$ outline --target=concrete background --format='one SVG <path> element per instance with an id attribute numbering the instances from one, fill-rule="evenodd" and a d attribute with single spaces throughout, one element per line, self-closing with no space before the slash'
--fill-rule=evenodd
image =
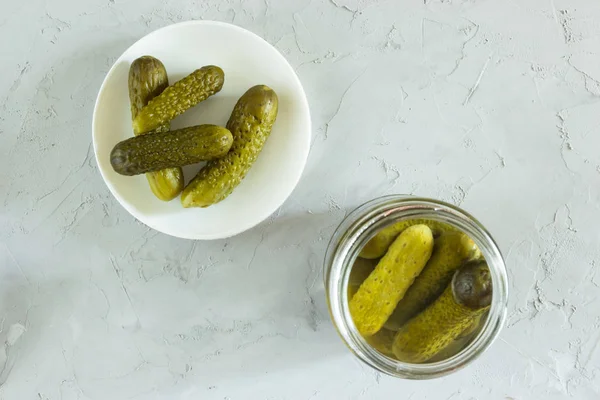
<path id="1" fill-rule="evenodd" d="M 597 399 L 600 395 L 600 277 L 597 258 L 600 252 L 600 2 L 593 0 L 280 0 L 146 0 L 3 0 L 0 18 L 0 48 L 2 55 L 0 131 L 0 344 L 0 398 L 41 400 L 110 399 L 450 399 Z M 232 22 L 255 32 L 277 47 L 297 70 L 309 98 L 313 115 L 314 143 L 302 181 L 284 207 L 257 228 L 229 240 L 198 243 L 166 237 L 139 224 L 112 199 L 97 170 L 91 146 L 91 118 L 96 94 L 110 65 L 134 41 L 159 27 L 190 19 L 211 19 Z M 495 345 L 473 365 L 449 377 L 429 382 L 409 382 L 382 376 L 356 361 L 337 337 L 326 311 L 321 272 L 326 242 L 347 211 L 365 201 L 387 193 L 411 193 L 447 200 L 468 210 L 488 225 L 506 256 L 511 281 L 508 323 Z"/>

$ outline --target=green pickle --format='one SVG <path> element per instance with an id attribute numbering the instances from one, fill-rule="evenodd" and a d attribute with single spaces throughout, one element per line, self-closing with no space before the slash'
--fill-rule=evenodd
<path id="1" fill-rule="evenodd" d="M 463 232 L 446 232 L 436 239 L 432 256 L 420 275 L 416 278 L 413 284 L 408 290 L 404 297 L 398 304 L 394 312 L 385 325 L 388 329 L 397 330 L 407 321 L 421 311 L 429 304 L 439 297 L 450 282 L 455 271 L 467 261 L 481 257 L 481 253 L 473 240 Z"/>
<path id="2" fill-rule="evenodd" d="M 419 219 L 414 219 L 410 220 L 406 220 L 395 223 L 381 230 L 372 238 L 368 242 L 363 248 L 360 253 L 360 258 L 373 259 L 382 257 L 394 241 L 404 230 L 413 225 L 422 224 L 429 226 L 435 236 L 439 236 L 443 232 L 455 230 L 456 229 L 447 224 L 431 220 Z"/>
<path id="3" fill-rule="evenodd" d="M 393 345 L 392 350 L 397 359 L 405 362 L 418 363 L 426 362 L 451 345 L 489 309 L 492 297 L 492 282 L 490 272 L 485 262 L 477 262 L 468 264 L 460 268 L 454 275 L 451 282 L 441 296 L 437 299 L 422 312 L 406 323 L 397 333 Z"/>
<path id="4" fill-rule="evenodd" d="M 348 285 L 348 299 L 351 299 L 358 290 L 360 286 L 373 271 L 377 264 L 377 260 L 373 260 L 358 258 L 355 261 L 351 270 Z"/>
<path id="5" fill-rule="evenodd" d="M 132 120 L 136 118 L 138 114 L 148 103 L 151 100 L 162 93 L 169 85 L 166 69 L 161 61 L 151 56 L 142 56 L 134 61 L 130 67 L 128 83 Z M 184 179 L 182 170 L 179 166 L 158 171 L 150 172 L 146 174 L 147 179 L 150 187 L 155 196 L 161 200 L 165 201 L 169 201 L 175 198 L 183 189 Z M 156 128 L 157 132 L 168 132 L 170 127 L 168 122 Z M 138 135 L 145 132 L 137 130 L 134 126 L 134 135 Z"/>
<path id="6" fill-rule="evenodd" d="M 123 175 L 135 175 L 167 168 L 197 163 L 206 160 L 210 160 L 224 156 L 230 150 L 233 140 L 231 132 L 225 128 L 213 125 L 201 125 L 173 131 L 150 133 L 134 137 L 118 143 L 113 149 L 110 156 L 111 165 L 116 172 Z"/>
<path id="7" fill-rule="evenodd" d="M 222 69 L 213 65 L 200 68 L 171 86 L 168 87 L 141 109 L 134 118 L 133 123 L 134 130 L 138 132 L 148 132 L 156 130 L 187 110 L 220 91 L 224 83 L 224 73 Z"/>
<path id="8" fill-rule="evenodd" d="M 234 138 L 231 150 L 222 158 L 209 162 L 188 185 L 184 190 L 181 197 L 183 207 L 207 207 L 226 199 L 241 182 L 256 160 L 270 134 L 278 112 L 278 97 L 272 89 L 262 84 L 251 88 L 239 99 L 233 110 L 227 125 Z"/>
<path id="9" fill-rule="evenodd" d="M 371 336 L 378 332 L 387 320 L 414 280 L 425 266 L 431 255 L 434 241 L 431 229 L 425 225 L 413 225 L 402 232 L 392 244 L 387 252 L 377 265 L 374 270 L 361 285 L 356 293 L 349 302 L 349 307 L 355 326 L 363 336 Z"/>

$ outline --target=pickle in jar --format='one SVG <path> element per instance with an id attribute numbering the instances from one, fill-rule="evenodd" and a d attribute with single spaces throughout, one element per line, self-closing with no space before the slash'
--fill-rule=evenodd
<path id="1" fill-rule="evenodd" d="M 388 245 L 380 259 L 360 256 L 354 262 L 348 279 L 348 307 L 355 326 L 368 345 L 387 357 L 409 363 L 426 363 L 447 359 L 467 347 L 485 324 L 490 306 L 492 290 L 491 275 L 481 251 L 471 237 L 454 226 L 422 219 L 412 219 L 390 226 L 401 233 L 388 231 L 380 237 L 387 241 L 393 236 L 393 242 Z M 427 252 L 419 261 L 424 264 L 416 268 L 414 262 L 418 247 L 423 249 L 430 246 Z M 416 239 L 430 236 L 427 241 Z M 426 241 L 428 246 L 421 247 Z M 390 313 L 391 306 L 395 310 Z"/>
<path id="2" fill-rule="evenodd" d="M 392 350 L 397 359 L 404 362 L 421 363 L 428 361 L 450 345 L 489 309 L 492 297 L 492 282 L 490 272 L 485 261 L 466 265 L 455 273 L 452 281 L 444 291 L 442 295 L 423 311 L 405 324 L 397 333 L 393 345 Z"/>
<path id="3" fill-rule="evenodd" d="M 349 307 L 355 326 L 363 336 L 373 335 L 381 329 L 414 280 L 425 266 L 431 255 L 433 247 L 433 235 L 430 228 L 425 225 L 415 225 L 404 230 L 392 244 L 387 252 L 379 262 L 373 271 L 361 285 L 350 301 Z"/>

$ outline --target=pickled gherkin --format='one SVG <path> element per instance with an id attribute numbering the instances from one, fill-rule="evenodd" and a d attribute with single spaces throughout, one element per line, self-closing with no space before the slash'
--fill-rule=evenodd
<path id="1" fill-rule="evenodd" d="M 128 83 L 132 120 L 135 120 L 142 109 L 153 99 L 161 94 L 169 85 L 168 76 L 163 63 L 159 60 L 151 56 L 143 56 L 133 61 L 129 71 Z M 156 127 L 152 130 L 159 131 L 166 131 L 170 128 L 167 120 L 165 124 Z M 134 133 L 137 135 L 147 132 L 134 128 Z"/>
<path id="2" fill-rule="evenodd" d="M 134 137 L 118 143 L 111 152 L 110 160 L 114 170 L 118 173 L 124 175 L 135 175 L 167 168 L 197 163 L 201 161 L 214 159 L 225 155 L 229 150 L 233 141 L 232 133 L 225 128 L 213 125 L 201 125 L 173 131 L 165 132 L 150 133 Z"/>
<path id="3" fill-rule="evenodd" d="M 272 89 L 262 84 L 251 88 L 238 100 L 228 122 L 227 127 L 233 135 L 234 140 L 230 151 L 226 156 L 208 163 L 188 185 L 184 190 L 181 197 L 183 207 L 207 207 L 223 200 L 238 186 L 256 160 L 270 134 L 278 112 L 278 97 Z"/>
<path id="4" fill-rule="evenodd" d="M 151 100 L 162 93 L 168 86 L 168 78 L 166 70 L 162 62 L 154 57 L 148 56 L 142 56 L 134 61 L 130 67 L 128 84 L 132 119 L 135 119 L 138 114 L 148 103 Z M 179 166 L 158 171 L 150 172 L 146 174 L 147 179 L 150 187 L 155 196 L 161 200 L 168 201 L 176 197 L 183 189 L 184 179 L 182 170 Z M 168 122 L 156 128 L 156 131 L 161 132 L 169 131 L 170 127 Z M 134 135 L 145 133 L 134 128 Z"/>
<path id="5" fill-rule="evenodd" d="M 467 261 L 478 258 L 482 255 L 472 239 L 462 232 L 447 232 L 436 239 L 432 256 L 423 270 L 408 290 L 403 298 L 398 304 L 394 312 L 385 325 L 388 329 L 397 330 L 407 321 L 421 311 L 429 304 L 439 297 L 451 280 L 455 271 Z"/>
<path id="6" fill-rule="evenodd" d="M 171 167 L 157 171 L 149 172 L 145 174 L 151 190 L 158 199 L 165 201 L 170 201 L 179 195 L 183 189 L 184 183 L 184 179 L 183 172 L 181 167 Z"/>
<path id="7" fill-rule="evenodd" d="M 470 263 L 456 271 L 452 280 L 441 296 L 422 312 L 409 321 L 400 329 L 395 337 L 392 350 L 397 359 L 406 362 L 419 363 L 426 362 L 450 345 L 482 315 L 489 309 L 492 296 L 492 284 L 490 272 L 485 262 Z"/>
<path id="8" fill-rule="evenodd" d="M 211 96 L 220 91 L 224 83 L 224 73 L 222 69 L 216 66 L 205 66 L 195 71 L 186 77 L 165 89 L 162 93 L 151 100 L 135 117 L 133 121 L 134 130 L 138 132 L 146 132 L 153 131 L 157 129 L 192 107 Z"/>
<path id="9" fill-rule="evenodd" d="M 363 248 L 360 253 L 360 258 L 374 259 L 382 257 L 395 239 L 401 233 L 406 229 L 411 226 L 419 224 L 424 224 L 430 227 L 434 235 L 437 236 L 446 231 L 451 231 L 456 229 L 447 224 L 431 220 L 421 219 L 413 219 L 411 220 L 406 220 L 395 223 L 381 230 L 372 238 L 368 242 Z"/>
<path id="10" fill-rule="evenodd" d="M 374 335 L 381 329 L 414 280 L 425 266 L 431 255 L 433 247 L 433 236 L 430 228 L 425 225 L 414 225 L 404 230 L 392 244 L 386 254 L 379 262 L 373 271 L 362 284 L 349 303 L 350 314 L 358 331 L 364 336 Z"/>
<path id="11" fill-rule="evenodd" d="M 373 271 L 377 264 L 377 260 L 372 260 L 357 258 L 354 263 L 350 273 L 348 284 L 348 299 L 351 299 L 358 290 L 360 286 Z"/>

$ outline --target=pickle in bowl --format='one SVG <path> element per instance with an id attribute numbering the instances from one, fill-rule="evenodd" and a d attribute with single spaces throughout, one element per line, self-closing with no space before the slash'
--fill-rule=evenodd
<path id="1" fill-rule="evenodd" d="M 231 147 L 233 140 L 231 132 L 225 128 L 213 125 L 200 125 L 172 131 L 149 133 L 130 138 L 119 143 L 114 147 L 110 155 L 110 161 L 114 170 L 121 175 L 136 175 L 148 172 L 161 170 L 166 168 L 177 167 L 214 159 L 225 156 Z"/>
<path id="2" fill-rule="evenodd" d="M 163 91 L 138 112 L 133 121 L 134 130 L 141 132 L 146 132 L 153 131 L 172 120 L 179 115 L 213 95 L 217 93 L 222 89 L 224 82 L 224 72 L 220 67 L 211 65 L 200 68 Z"/>
<path id="3" fill-rule="evenodd" d="M 185 188 L 181 197 L 181 202 L 184 207 L 207 207 L 217 203 L 228 197 L 241 182 L 257 159 L 270 134 L 278 112 L 278 97 L 274 90 L 264 85 L 258 85 L 249 89 L 238 101 L 234 108 L 226 126 L 231 132 L 233 136 L 233 143 L 229 152 L 223 157 L 209 162 Z"/>
<path id="4" fill-rule="evenodd" d="M 132 64 L 129 71 L 128 83 L 132 120 L 134 120 L 142 109 L 153 99 L 164 91 L 169 85 L 166 68 L 160 60 L 151 56 L 143 56 L 136 59 Z M 179 167 L 172 167 L 157 171 L 149 172 L 146 175 L 151 190 L 156 197 L 164 201 L 170 201 L 179 195 L 183 189 L 184 181 L 183 170 Z M 166 132 L 170 130 L 170 122 L 166 123 L 156 128 L 156 132 Z M 134 132 L 135 136 L 145 133 L 136 129 L 134 125 Z"/>

